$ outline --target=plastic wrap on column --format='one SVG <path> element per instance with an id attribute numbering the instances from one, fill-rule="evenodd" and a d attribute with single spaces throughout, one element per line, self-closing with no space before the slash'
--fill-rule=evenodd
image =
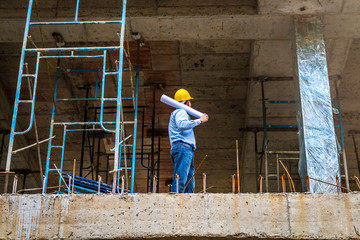
<path id="1" fill-rule="evenodd" d="M 299 17 L 294 18 L 294 37 L 293 46 L 295 61 L 295 81 L 297 90 L 298 110 L 297 114 L 298 122 L 300 152 L 299 171 L 302 181 L 303 190 L 306 190 L 306 175 L 313 178 L 329 183 L 336 184 L 336 176 L 340 176 L 340 168 L 333 117 L 330 90 L 326 57 L 326 51 L 322 28 L 322 23 L 319 17 Z M 336 187 L 310 179 L 310 192 L 317 193 L 326 193 L 337 192 Z"/>
<path id="2" fill-rule="evenodd" d="M 197 118 L 199 118 L 204 114 L 192 108 L 187 106 L 187 105 L 180 103 L 173 99 L 163 94 L 161 97 L 160 101 L 164 103 L 177 109 L 183 109 L 189 114 Z"/>

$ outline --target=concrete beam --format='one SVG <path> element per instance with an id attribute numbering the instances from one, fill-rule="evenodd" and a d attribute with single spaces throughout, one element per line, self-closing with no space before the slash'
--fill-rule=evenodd
<path id="1" fill-rule="evenodd" d="M 234 15 L 232 16 L 220 15 L 215 16 L 186 17 L 182 16 L 150 17 L 129 17 L 128 22 L 132 30 L 136 32 L 140 32 L 146 41 L 159 40 L 196 40 L 219 39 L 242 39 L 246 40 L 259 39 L 291 40 L 291 15 L 278 16 L 258 15 Z M 49 26 L 43 27 L 44 41 L 53 43 L 52 32 L 56 31 L 61 33 L 66 41 L 71 42 L 95 42 L 112 41 L 116 42 L 118 38 L 115 32 L 119 32 L 119 25 L 114 24 L 100 27 L 95 25 L 80 25 L 63 27 L 57 26 Z M 324 31 L 325 38 L 360 38 L 360 29 L 355 27 L 360 24 L 360 14 L 335 14 L 335 15 L 323 15 Z M 3 19 L 0 23 L 0 30 L 3 34 L 0 37 L 0 42 L 21 42 L 23 37 L 23 31 L 25 23 L 24 19 Z M 40 36 L 38 27 L 32 27 L 30 33 L 35 42 L 40 42 Z M 56 19 L 59 21 L 65 21 L 70 19 Z"/>
<path id="2" fill-rule="evenodd" d="M 187 194 L 179 195 L 171 194 L 133 194 L 129 195 L 0 195 L 0 239 L 28 238 L 49 239 L 57 238 L 70 239 L 122 239 L 180 237 L 193 237 L 194 239 L 206 237 L 247 238 L 265 238 L 269 239 L 280 238 L 327 239 L 340 239 L 357 238 L 357 229 L 360 224 L 360 214 L 358 205 L 360 194 Z"/>
<path id="3" fill-rule="evenodd" d="M 292 76 L 293 70 L 291 46 L 291 40 L 258 40 L 253 42 L 253 49 L 251 57 L 252 64 L 251 76 L 286 77 Z M 329 75 L 342 75 L 352 43 L 352 39 L 328 39 L 325 41 L 327 56 Z"/>
<path id="4" fill-rule="evenodd" d="M 266 15 L 270 14 L 273 15 L 310 15 L 327 14 L 350 13 L 359 13 L 360 9 L 360 2 L 356 0 L 310 0 L 304 1 L 290 0 L 286 1 L 280 0 L 258 0 L 258 13 Z"/>
<path id="5" fill-rule="evenodd" d="M 352 39 L 328 39 L 328 40 L 324 42 L 326 43 L 327 57 L 329 72 L 329 76 L 335 75 L 339 75 L 341 76 L 345 67 L 350 49 L 353 41 Z"/>
<path id="6" fill-rule="evenodd" d="M 343 5 L 344 0 L 313 0 L 303 1 L 291 0 L 287 1 L 279 0 L 258 0 L 258 10 L 259 14 L 283 15 L 302 14 L 306 15 L 313 14 L 322 14 L 326 13 L 328 14 L 341 13 Z"/>

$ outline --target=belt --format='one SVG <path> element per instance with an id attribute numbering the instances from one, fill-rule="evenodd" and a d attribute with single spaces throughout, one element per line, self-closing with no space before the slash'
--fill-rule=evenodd
<path id="1" fill-rule="evenodd" d="M 174 142 L 173 143 L 173 144 L 178 143 L 182 143 L 187 145 L 191 147 L 194 152 L 194 147 L 191 145 L 181 140 L 179 140 Z"/>

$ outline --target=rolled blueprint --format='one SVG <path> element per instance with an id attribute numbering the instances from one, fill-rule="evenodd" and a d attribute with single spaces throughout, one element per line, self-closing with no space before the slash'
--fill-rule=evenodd
<path id="1" fill-rule="evenodd" d="M 204 114 L 188 106 L 173 99 L 163 94 L 161 97 L 160 101 L 164 103 L 177 109 L 183 109 L 189 114 L 197 118 L 199 118 Z"/>

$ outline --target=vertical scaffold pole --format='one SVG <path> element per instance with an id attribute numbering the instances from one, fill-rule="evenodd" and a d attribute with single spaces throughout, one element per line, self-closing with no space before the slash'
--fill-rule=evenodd
<path id="1" fill-rule="evenodd" d="M 120 155 L 119 157 L 120 139 L 120 123 L 121 119 L 120 118 L 121 106 L 122 96 L 121 98 L 122 86 L 122 79 L 123 63 L 123 59 L 124 37 L 125 29 L 126 21 L 125 23 L 126 11 L 126 5 L 127 1 L 123 0 L 122 13 L 122 20 L 120 38 L 119 60 L 118 76 L 117 87 L 117 98 L 116 119 L 115 144 L 114 161 L 113 185 L 112 189 L 112 193 L 116 193 L 117 181 L 117 174 L 119 159 Z M 133 181 L 133 177 L 132 180 L 130 181 Z"/>
<path id="2" fill-rule="evenodd" d="M 49 138 L 47 154 L 46 161 L 45 171 L 44 186 L 44 193 L 46 193 L 47 189 L 46 190 L 47 186 L 49 175 L 48 177 L 49 171 L 50 161 L 51 157 L 52 141 L 53 132 L 54 128 L 54 122 L 56 107 L 57 97 L 58 83 L 60 71 L 61 70 L 57 69 L 55 80 L 54 94 L 52 110 L 51 121 L 49 134 Z"/>
<path id="3" fill-rule="evenodd" d="M 78 16 L 79 8 L 79 4 L 80 0 L 77 0 L 76 7 L 75 17 L 74 22 L 78 22 Z"/>
<path id="4" fill-rule="evenodd" d="M 350 188 L 349 184 L 349 180 L 348 171 L 346 155 L 344 139 L 344 135 L 342 119 L 342 114 L 341 110 L 340 101 L 338 100 L 336 101 L 337 105 L 337 109 L 339 110 L 339 123 L 340 127 L 341 141 L 342 151 L 344 167 L 345 179 L 346 188 Z"/>
<path id="5" fill-rule="evenodd" d="M 8 150 L 5 173 L 6 172 L 10 172 L 11 160 L 12 153 L 14 141 L 16 122 L 18 110 L 19 101 L 20 95 L 23 70 L 25 55 L 25 50 L 27 45 L 27 41 L 29 30 L 31 16 L 33 0 L 29 0 L 29 4 L 27 14 L 26 22 L 25 26 L 23 42 L 20 60 L 17 85 L 16 90 L 14 108 L 13 112 L 11 128 L 10 132 Z M 5 177 L 4 189 L 4 193 L 7 193 L 9 174 L 6 174 Z"/>
<path id="6" fill-rule="evenodd" d="M 134 121 L 133 140 L 132 160 L 131 171 L 131 193 L 134 193 L 134 187 L 135 173 L 135 169 L 136 151 L 137 131 L 137 127 L 138 109 L 138 97 L 139 79 L 139 70 L 140 69 L 136 68 L 136 77 L 135 96 L 135 104 Z"/>
<path id="7" fill-rule="evenodd" d="M 65 147 L 66 139 L 67 125 L 64 125 L 63 134 L 62 147 L 60 148 L 62 152 L 61 153 L 60 173 L 58 186 L 58 193 L 60 193 L 61 189 L 61 181 L 63 169 L 64 157 Z M 69 193 L 70 191 L 70 187 L 71 181 L 69 178 Z"/>

